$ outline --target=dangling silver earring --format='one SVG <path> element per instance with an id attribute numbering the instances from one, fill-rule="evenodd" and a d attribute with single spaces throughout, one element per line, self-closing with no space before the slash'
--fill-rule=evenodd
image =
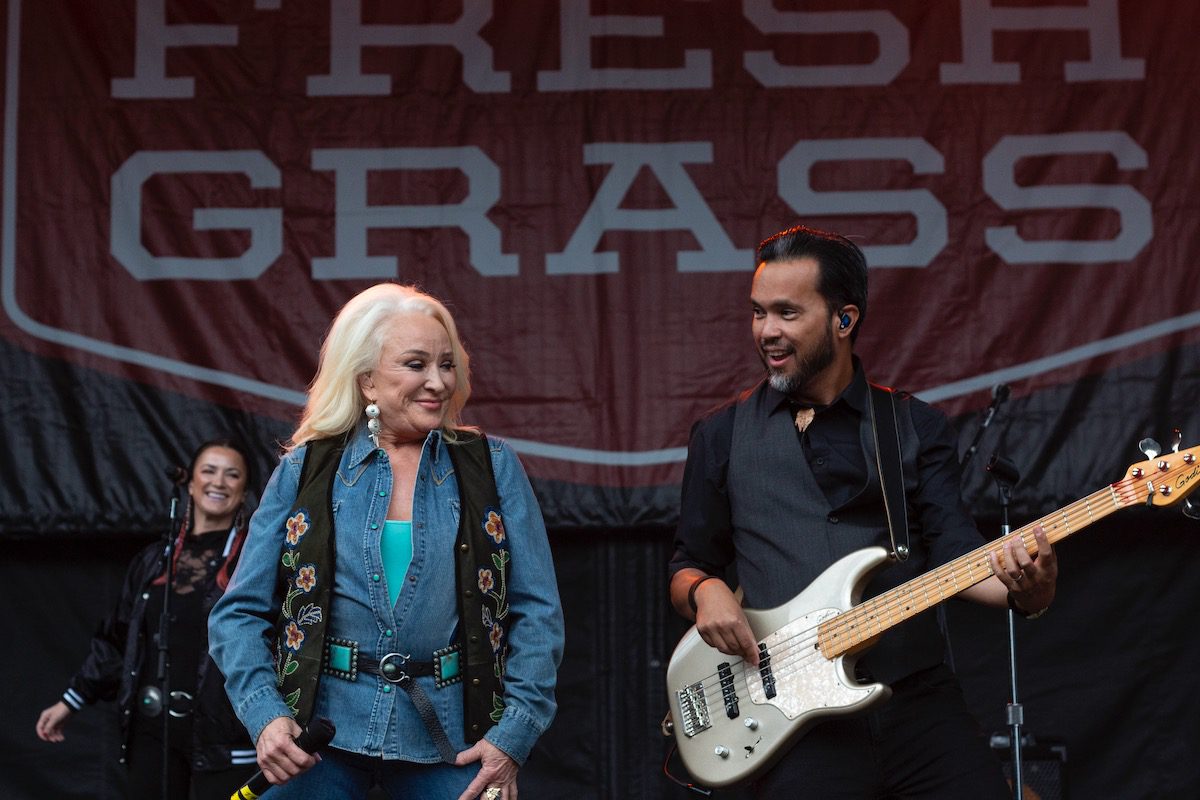
<path id="1" fill-rule="evenodd" d="M 365 413 L 368 419 L 367 426 L 370 438 L 377 449 L 380 448 L 379 439 L 378 437 L 381 430 L 381 424 L 379 420 L 380 414 L 379 408 L 373 401 L 365 407 Z"/>

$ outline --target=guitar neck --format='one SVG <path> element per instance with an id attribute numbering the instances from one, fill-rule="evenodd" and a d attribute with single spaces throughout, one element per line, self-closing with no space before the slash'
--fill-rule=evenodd
<path id="1" fill-rule="evenodd" d="M 1038 552 L 1033 532 L 1040 524 L 1052 544 L 1061 540 L 1122 508 L 1138 503 L 1145 497 L 1134 478 L 1126 478 L 920 576 L 858 605 L 821 624 L 818 633 L 819 648 L 826 658 L 832 659 L 860 647 L 896 625 L 954 596 L 991 576 L 993 572 L 988 557 L 993 552 L 999 556 L 1006 542 L 1019 537 L 1030 554 Z"/>

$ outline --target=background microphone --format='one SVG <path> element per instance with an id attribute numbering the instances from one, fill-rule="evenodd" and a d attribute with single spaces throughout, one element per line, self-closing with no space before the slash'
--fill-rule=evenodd
<path id="1" fill-rule="evenodd" d="M 985 412 L 982 421 L 977 429 L 970 445 L 964 454 L 960 466 L 965 468 L 977 451 L 979 443 L 984 432 L 993 420 L 999 409 L 1008 398 L 1011 390 L 1007 384 L 1001 383 L 992 388 L 992 400 Z"/>
<path id="2" fill-rule="evenodd" d="M 335 734 L 335 727 L 331 720 L 322 717 L 313 720 L 307 728 L 294 738 L 294 742 L 307 753 L 315 753 L 329 744 Z M 230 800 L 255 800 L 271 786 L 269 781 L 260 770 L 245 784 L 230 796 Z"/>
<path id="3" fill-rule="evenodd" d="M 164 468 L 164 473 L 171 481 L 174 485 L 183 485 L 187 483 L 190 477 L 187 471 L 183 466 L 176 465 L 170 465 Z"/>
<path id="4" fill-rule="evenodd" d="M 985 428 L 989 425 L 1000 407 L 1008 398 L 1010 394 L 1010 389 L 1008 385 L 1003 383 L 994 387 L 992 391 L 992 401 L 985 413 L 984 419 L 981 423 L 980 427 Z"/>

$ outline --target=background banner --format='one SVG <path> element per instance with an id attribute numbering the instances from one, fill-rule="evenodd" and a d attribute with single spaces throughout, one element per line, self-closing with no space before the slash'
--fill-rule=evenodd
<path id="1" fill-rule="evenodd" d="M 843 232 L 864 247 L 871 265 L 870 303 L 856 348 L 874 381 L 913 391 L 951 414 L 966 451 L 999 384 L 1011 389 L 966 472 L 965 494 L 985 536 L 998 532 L 998 506 L 983 464 L 999 450 L 1021 470 L 1011 517 L 1020 526 L 1122 478 L 1144 436 L 1200 444 L 1200 162 L 1194 138 L 1200 127 L 1200 3 L 1156 0 L 163 0 L 0 0 L 4 114 L 0 182 L 0 601 L 11 657 L 0 659 L 0 685 L 12 687 L 0 733 L 0 797 L 123 797 L 113 704 L 82 712 L 63 745 L 38 742 L 33 723 L 85 658 L 91 626 L 113 603 L 129 558 L 163 530 L 172 486 L 163 472 L 219 431 L 248 441 L 262 482 L 295 424 L 328 322 L 349 296 L 381 280 L 416 283 L 448 302 L 472 354 L 474 392 L 466 419 L 512 441 L 531 475 L 548 523 L 568 636 L 559 681 L 559 715 L 520 774 L 523 798 L 673 800 L 696 796 L 664 778 L 665 663 L 684 626 L 668 605 L 665 575 L 689 430 L 696 418 L 759 379 L 747 299 L 756 244 L 798 221 Z M 1163 688 L 1190 685 L 1200 641 L 1184 634 L 1200 615 L 1197 525 L 1171 508 L 1119 512 L 1059 546 L 1060 584 L 1051 613 L 1016 628 L 1027 732 L 1067 748 L 1062 798 L 1200 797 L 1195 735 L 1200 696 Z M 1009 682 L 1005 615 L 965 603 L 946 604 L 951 659 L 983 731 L 1004 731 Z"/>
<path id="2" fill-rule="evenodd" d="M 1025 461 L 1024 511 L 1048 510 L 1118 478 L 1137 440 L 1198 419 L 1178 398 L 1197 384 L 1171 355 L 1199 338 L 1197 186 L 1196 5 L 1095 0 L 1053 6 L 984 0 L 787 2 L 524 0 L 520 3 L 236 0 L 81 2 L 7 3 L 0 368 L 6 387 L 0 531 L 14 534 L 157 530 L 165 468 L 216 427 L 232 428 L 261 448 L 264 471 L 294 423 L 328 323 L 345 299 L 376 281 L 416 282 L 451 306 L 472 354 L 474 394 L 466 418 L 517 446 L 557 529 L 671 524 L 691 422 L 759 377 L 749 329 L 748 286 L 757 242 L 797 221 L 845 232 L 862 245 L 872 266 L 870 305 L 857 348 L 874 380 L 910 390 L 957 416 L 979 412 L 996 384 L 1009 383 L 1025 419 L 1008 453 Z M 1130 364 L 1122 410 L 1094 403 L 1095 382 Z M 1039 391 L 1076 385 L 1049 405 Z"/>

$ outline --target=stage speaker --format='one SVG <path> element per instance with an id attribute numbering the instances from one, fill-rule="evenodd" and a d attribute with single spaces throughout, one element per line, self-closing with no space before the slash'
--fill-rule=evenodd
<path id="1" fill-rule="evenodd" d="M 1065 769 L 1067 754 L 1064 740 L 1054 737 L 1041 737 L 1030 734 L 1022 734 L 1022 781 L 1024 789 L 1024 800 L 1068 800 Z M 1012 787 L 1014 774 L 1010 735 L 1006 732 L 993 734 L 990 740 L 991 748 L 1001 760 L 1005 776 Z"/>

